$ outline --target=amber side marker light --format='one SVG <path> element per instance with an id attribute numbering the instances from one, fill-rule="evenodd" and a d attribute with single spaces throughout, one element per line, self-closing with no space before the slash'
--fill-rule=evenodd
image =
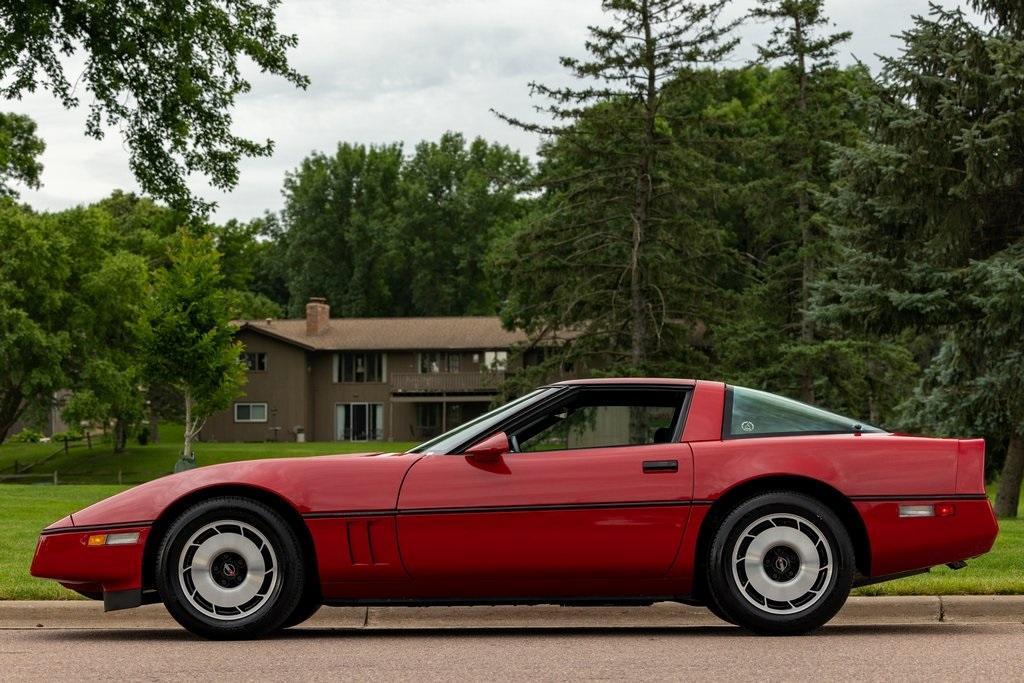
<path id="1" fill-rule="evenodd" d="M 139 532 L 131 532 L 127 533 L 95 534 L 88 536 L 86 545 L 91 547 L 118 545 L 128 545 L 137 543 L 139 539 Z"/>
<path id="2" fill-rule="evenodd" d="M 932 505 L 899 505 L 899 515 L 901 518 L 924 517 L 949 517 L 955 515 L 955 506 L 951 503 L 940 503 Z"/>

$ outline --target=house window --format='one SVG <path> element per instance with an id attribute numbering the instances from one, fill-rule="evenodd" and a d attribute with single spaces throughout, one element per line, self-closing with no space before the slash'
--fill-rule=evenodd
<path id="1" fill-rule="evenodd" d="M 507 351 L 484 351 L 484 362 L 483 369 L 489 371 L 497 371 L 495 372 L 505 371 L 507 366 Z"/>
<path id="2" fill-rule="evenodd" d="M 431 352 L 420 352 L 418 366 L 420 374 L 425 374 L 445 372 L 451 373 L 460 371 L 461 365 L 461 354 L 457 353 Z"/>
<path id="3" fill-rule="evenodd" d="M 522 356 L 522 363 L 525 368 L 539 366 L 543 364 L 547 358 L 547 349 L 542 347 L 535 347 L 526 350 Z"/>
<path id="4" fill-rule="evenodd" d="M 234 405 L 234 421 L 237 423 L 260 423 L 267 422 L 267 418 L 268 408 L 266 403 L 238 403 Z"/>
<path id="5" fill-rule="evenodd" d="M 243 355 L 243 361 L 249 372 L 263 372 L 267 370 L 267 353 L 263 352 L 245 352 Z"/>
<path id="6" fill-rule="evenodd" d="M 431 373 L 437 373 L 441 371 L 441 358 L 442 354 L 435 352 L 421 352 L 419 355 L 419 372 L 424 374 Z"/>
<path id="7" fill-rule="evenodd" d="M 384 364 L 382 354 L 377 352 L 345 352 L 340 354 L 335 377 L 336 382 L 362 383 L 383 381 L 383 368 Z"/>
<path id="8" fill-rule="evenodd" d="M 416 422 L 417 436 L 420 438 L 428 438 L 440 434 L 441 430 L 441 416 L 442 404 L 438 403 L 418 403 L 416 406 Z"/>
<path id="9" fill-rule="evenodd" d="M 461 354 L 455 353 L 449 353 L 447 356 L 447 372 L 452 373 L 456 373 L 460 371 L 461 363 Z"/>

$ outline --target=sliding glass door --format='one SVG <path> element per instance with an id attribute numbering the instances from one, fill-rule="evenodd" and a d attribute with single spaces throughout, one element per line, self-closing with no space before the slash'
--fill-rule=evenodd
<path id="1" fill-rule="evenodd" d="M 378 403 L 348 403 L 350 404 L 336 404 L 336 416 L 335 423 L 337 440 L 363 441 L 383 439 L 383 405 Z"/>

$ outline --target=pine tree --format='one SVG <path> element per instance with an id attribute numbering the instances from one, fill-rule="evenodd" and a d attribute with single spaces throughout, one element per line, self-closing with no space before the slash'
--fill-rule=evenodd
<path id="1" fill-rule="evenodd" d="M 872 140 L 845 154 L 838 165 L 841 179 L 834 201 L 834 233 L 844 252 L 829 285 L 823 289 L 818 313 L 855 331 L 913 334 L 936 350 L 909 417 L 944 433 L 981 434 L 989 438 L 990 452 L 1006 451 L 995 507 L 999 516 L 1016 516 L 1024 463 L 1024 402 L 1021 398 L 1024 306 L 1021 281 L 1024 276 L 1024 95 L 1024 9 L 1017 3 L 976 0 L 972 5 L 994 23 L 978 27 L 960 10 L 946 10 L 933 5 L 929 17 L 916 17 L 914 27 L 903 34 L 904 48 L 898 56 L 885 59 L 877 95 L 864 103 L 870 115 Z"/>
<path id="2" fill-rule="evenodd" d="M 815 229 L 816 199 L 826 184 L 831 153 L 829 145 L 850 137 L 849 127 L 830 115 L 836 113 L 829 100 L 836 100 L 836 48 L 851 37 L 851 32 L 826 33 L 830 23 L 824 12 L 824 0 L 761 0 L 750 16 L 773 23 L 774 28 L 767 42 L 757 47 L 760 59 L 765 64 L 780 63 L 788 76 L 779 95 L 779 104 L 786 123 L 784 135 L 774 141 L 777 152 L 782 158 L 780 171 L 784 201 L 792 202 L 792 208 L 782 215 L 793 220 L 798 248 L 791 262 L 800 267 L 798 297 L 799 343 L 804 346 L 812 345 L 815 340 L 814 324 L 809 312 L 810 289 L 815 277 L 821 234 Z M 812 369 L 805 364 L 801 369 L 800 392 L 802 400 L 812 403 L 815 399 Z"/>
<path id="3" fill-rule="evenodd" d="M 729 34 L 734 25 L 719 18 L 728 1 L 686 2 L 678 0 L 606 0 L 602 6 L 614 21 L 610 27 L 591 27 L 586 59 L 564 57 L 560 61 L 580 83 L 562 88 L 531 83 L 531 92 L 549 101 L 536 109 L 552 119 L 552 124 L 536 124 L 502 115 L 512 125 L 548 136 L 542 147 L 537 209 L 519 225 L 496 260 L 509 291 L 503 314 L 507 323 L 538 337 L 571 329 L 573 338 L 558 363 L 599 355 L 607 368 L 647 373 L 679 361 L 673 337 L 689 339 L 696 323 L 707 313 L 708 274 L 713 272 L 721 238 L 708 220 L 706 161 L 691 143 L 684 115 L 671 124 L 664 107 L 668 90 L 687 87 L 697 66 L 719 61 L 736 44 Z"/>

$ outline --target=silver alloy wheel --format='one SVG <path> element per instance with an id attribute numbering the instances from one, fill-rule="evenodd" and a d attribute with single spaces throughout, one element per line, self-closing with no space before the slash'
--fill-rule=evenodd
<path id="1" fill-rule="evenodd" d="M 833 554 L 827 539 L 820 529 L 803 517 L 787 513 L 773 513 L 762 517 L 750 524 L 739 536 L 734 545 L 732 559 L 732 572 L 735 583 L 746 600 L 759 609 L 772 614 L 789 615 L 804 611 L 813 605 L 824 595 L 834 571 Z"/>
<path id="2" fill-rule="evenodd" d="M 183 547 L 179 558 L 178 575 L 181 587 L 189 602 L 202 613 L 217 620 L 236 620 L 255 612 L 273 595 L 278 582 L 278 566 L 275 552 L 265 535 L 250 524 L 233 520 L 220 520 L 206 525 L 195 531 Z"/>

